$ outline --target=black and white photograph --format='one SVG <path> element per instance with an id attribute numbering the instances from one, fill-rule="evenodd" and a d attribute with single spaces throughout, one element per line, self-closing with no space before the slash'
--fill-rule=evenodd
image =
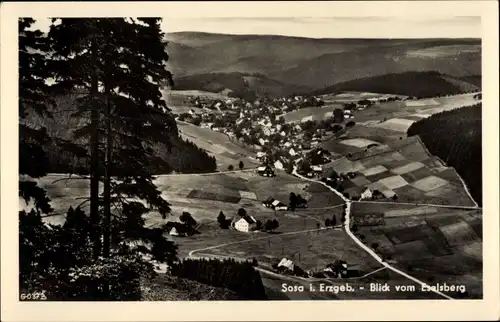
<path id="1" fill-rule="evenodd" d="M 18 153 L 1 156 L 18 162 L 18 209 L 1 215 L 16 220 L 16 264 L 18 285 L 14 302 L 128 302 L 303 301 L 362 300 L 409 300 L 468 301 L 485 299 L 485 216 L 498 218 L 498 208 L 485 208 L 485 181 L 498 179 L 498 169 L 485 169 L 486 150 L 494 153 L 498 146 L 485 146 L 484 119 L 488 118 L 483 99 L 484 42 L 482 14 L 443 12 L 425 15 L 338 15 L 332 10 L 320 16 L 278 15 L 288 4 L 276 2 L 276 16 L 266 15 L 177 16 L 159 9 L 141 17 L 142 11 L 121 16 L 26 15 L 17 17 L 17 77 L 9 79 L 18 90 L 17 107 L 1 105 L 17 115 L 17 139 L 13 134 L 7 139 L 18 146 Z M 320 8 L 322 1 L 302 4 Z"/>

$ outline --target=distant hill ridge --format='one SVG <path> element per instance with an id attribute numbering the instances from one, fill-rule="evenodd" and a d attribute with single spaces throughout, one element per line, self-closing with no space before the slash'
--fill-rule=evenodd
<path id="1" fill-rule="evenodd" d="M 434 71 L 428 71 L 426 72 L 407 72 L 395 74 L 389 74 L 358 79 L 340 83 L 312 92 L 317 95 L 335 92 L 348 91 L 359 91 L 396 94 L 410 96 L 415 96 L 420 98 L 442 96 L 462 93 L 467 92 L 479 91 L 480 87 L 458 78 L 447 75 Z"/>
<path id="2" fill-rule="evenodd" d="M 295 86 L 317 90 L 340 83 L 371 77 L 409 72 L 422 72 L 435 71 L 466 82 L 473 81 L 477 87 L 477 77 L 481 75 L 481 39 L 341 39 L 292 37 L 275 35 L 237 35 L 194 32 L 169 33 L 164 37 L 169 43 L 167 50 L 170 56 L 169 66 L 177 82 L 186 82 L 184 77 L 202 74 L 205 80 L 208 74 L 216 74 L 218 78 L 216 83 L 224 83 L 220 78 L 233 77 L 232 73 L 251 75 L 258 73 L 261 80 L 267 82 L 271 80 L 274 92 L 277 82 L 284 84 L 285 88 L 278 91 L 289 92 L 288 87 Z M 195 83 L 196 87 L 191 89 L 203 88 Z"/>

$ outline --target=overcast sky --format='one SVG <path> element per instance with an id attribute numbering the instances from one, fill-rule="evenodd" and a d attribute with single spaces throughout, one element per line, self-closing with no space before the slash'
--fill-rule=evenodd
<path id="1" fill-rule="evenodd" d="M 432 18 L 384 17 L 377 17 L 316 17 L 312 18 L 302 17 L 255 18 L 249 17 L 208 17 L 164 18 L 162 26 L 163 32 L 196 31 L 213 33 L 236 34 L 258 34 L 296 36 L 318 38 L 481 38 L 481 17 L 436 17 Z M 37 20 L 36 27 L 44 31 L 48 30 L 51 21 L 42 18 Z"/>

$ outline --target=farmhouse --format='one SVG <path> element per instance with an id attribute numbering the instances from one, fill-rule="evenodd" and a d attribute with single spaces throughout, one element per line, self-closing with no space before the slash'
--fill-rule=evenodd
<path id="1" fill-rule="evenodd" d="M 278 211 L 281 210 L 287 210 L 288 208 L 287 206 L 278 200 L 275 199 L 271 197 L 267 198 L 262 204 L 264 207 L 271 208 Z"/>
<path id="2" fill-rule="evenodd" d="M 272 208 L 275 210 L 279 211 L 280 210 L 287 210 L 288 208 L 287 206 L 278 200 L 275 200 L 272 204 Z"/>
<path id="3" fill-rule="evenodd" d="M 342 260 L 337 260 L 332 264 L 328 264 L 324 270 L 324 272 L 339 278 L 343 277 L 347 277 L 348 273 L 348 267 L 347 262 L 346 262 Z"/>
<path id="4" fill-rule="evenodd" d="M 322 172 L 323 171 L 321 166 L 313 165 L 311 168 L 311 169 L 313 172 L 318 174 Z"/>
<path id="5" fill-rule="evenodd" d="M 257 159 L 261 160 L 263 158 L 267 155 L 266 154 L 265 152 L 257 152 L 257 156 L 256 154 Z"/>
<path id="6" fill-rule="evenodd" d="M 284 168 L 283 163 L 279 160 L 278 160 L 274 163 L 274 167 L 277 169 L 282 169 Z"/>
<path id="7" fill-rule="evenodd" d="M 271 208 L 272 206 L 272 204 L 275 199 L 271 197 L 268 198 L 264 201 L 263 201 L 262 205 L 267 208 Z"/>
<path id="8" fill-rule="evenodd" d="M 189 230 L 186 225 L 183 224 L 179 222 L 172 222 L 170 221 L 165 224 L 165 230 L 169 232 L 167 233 L 172 236 L 185 236 L 189 235 Z"/>
<path id="9" fill-rule="evenodd" d="M 269 166 L 260 166 L 262 167 L 258 167 L 257 172 L 259 175 L 267 177 L 271 177 L 275 176 L 274 170 Z"/>
<path id="10" fill-rule="evenodd" d="M 234 225 L 235 229 L 239 231 L 246 232 L 248 232 L 255 229 L 256 228 L 256 224 L 257 222 L 253 216 L 245 216 L 238 220 Z"/>
<path id="11" fill-rule="evenodd" d="M 170 230 L 169 235 L 174 236 L 179 236 L 179 234 L 176 228 L 174 227 Z"/>
<path id="12" fill-rule="evenodd" d="M 365 189 L 367 190 L 364 190 L 361 194 L 361 199 L 371 199 L 373 195 L 372 191 L 368 188 Z"/>
<path id="13" fill-rule="evenodd" d="M 293 261 L 290 260 L 286 258 L 283 258 L 278 264 L 278 270 L 285 270 L 292 271 L 293 273 L 294 267 L 295 266 L 293 262 Z"/>

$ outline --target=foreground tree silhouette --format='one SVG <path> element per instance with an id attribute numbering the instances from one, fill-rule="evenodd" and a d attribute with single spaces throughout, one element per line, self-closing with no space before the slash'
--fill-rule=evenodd
<path id="1" fill-rule="evenodd" d="M 31 114 L 36 114 L 40 116 L 53 117 L 48 108 L 56 103 L 50 96 L 50 88 L 43 80 L 49 76 L 46 68 L 47 60 L 39 51 L 44 52 L 48 51 L 49 44 L 40 31 L 29 30 L 35 20 L 28 18 L 23 18 L 18 20 L 19 32 L 19 45 L 18 49 L 19 61 L 19 173 L 20 177 L 19 186 L 19 196 L 27 202 L 32 202 L 38 213 L 50 213 L 52 209 L 45 191 L 37 185 L 34 179 L 46 176 L 49 165 L 43 146 L 51 140 L 47 133 L 45 128 L 35 128 L 25 119 Z"/>
<path id="2" fill-rule="evenodd" d="M 147 258 L 171 264 L 176 258 L 176 245 L 163 237 L 161 230 L 145 228 L 142 215 L 153 210 L 163 215 L 170 211 L 169 204 L 154 185 L 149 169 L 167 166 L 153 153 L 152 142 L 170 143 L 169 138 L 174 125 L 166 113 L 166 107 L 159 90 L 162 83 L 171 81 L 170 73 L 165 69 L 167 57 L 159 25 L 161 19 L 65 19 L 54 19 L 48 37 L 51 59 L 42 64 L 29 62 L 27 67 L 20 63 L 21 86 L 25 92 L 23 98 L 36 108 L 42 100 L 30 95 L 30 91 L 40 93 L 43 84 L 31 82 L 25 75 L 50 72 L 56 83 L 51 88 L 56 93 L 64 94 L 76 91 L 78 95 L 76 116 L 89 122 L 74 130 L 74 139 L 70 142 L 57 142 L 61 149 L 87 159 L 90 166 L 91 187 L 90 195 L 86 202 L 90 201 L 90 217 L 88 223 L 80 219 L 65 227 L 46 226 L 41 222 L 40 211 L 21 214 L 20 219 L 24 232 L 20 232 L 20 244 L 28 250 L 30 245 L 41 245 L 34 251 L 29 253 L 22 265 L 27 268 L 35 266 L 45 268 L 37 271 L 44 282 L 44 288 L 55 294 L 65 288 L 66 292 L 62 299 L 85 299 L 92 293 L 94 299 L 125 299 L 120 294 L 133 294 L 126 299 L 136 299 L 140 294 L 138 279 L 145 266 L 152 268 Z M 45 208 L 46 196 L 37 190 L 41 202 L 35 207 Z M 27 39 L 32 42 L 33 35 L 25 34 L 20 30 L 20 44 Z M 43 264 L 39 264 L 37 257 L 42 251 Z M 105 188 L 101 196 L 99 189 L 100 180 Z M 27 155 L 21 154 L 22 162 L 30 160 Z M 20 45 L 20 59 L 26 53 Z M 20 20 L 20 25 L 29 25 L 29 21 Z M 127 276 L 122 284 L 119 280 L 120 276 Z M 35 169 L 36 163 L 26 168 Z M 83 238 L 78 232 L 87 233 Z M 22 133 L 32 133 L 27 129 Z"/>
<path id="3" fill-rule="evenodd" d="M 116 247 L 128 237 L 151 239 L 151 235 L 134 225 L 140 224 L 140 215 L 157 210 L 161 215 L 170 212 L 169 204 L 155 186 L 148 170 L 153 167 L 169 167 L 155 155 L 152 147 L 153 141 L 169 145 L 172 126 L 171 120 L 165 112 L 167 108 L 159 90 L 162 83 L 171 81 L 171 74 L 165 69 L 168 58 L 159 25 L 160 19 L 151 18 L 143 19 L 54 19 L 49 34 L 54 54 L 57 86 L 62 91 L 78 89 L 83 93 L 78 102 L 78 116 L 90 115 L 90 122 L 74 132 L 74 142 L 66 144 L 70 149 L 85 155 L 90 144 L 90 174 L 91 180 L 90 211 L 92 226 L 97 227 L 102 224 L 103 247 L 101 251 L 98 237 L 94 242 L 94 256 L 101 254 L 106 257 L 110 255 L 111 245 L 111 212 L 113 207 L 121 213 L 113 218 L 114 227 L 113 242 Z M 104 192 L 100 200 L 98 182 L 103 181 Z M 99 206 L 101 204 L 104 216 L 100 219 Z M 130 201 L 131 198 L 139 198 L 146 202 Z M 135 234 L 127 233 L 130 228 Z"/>

